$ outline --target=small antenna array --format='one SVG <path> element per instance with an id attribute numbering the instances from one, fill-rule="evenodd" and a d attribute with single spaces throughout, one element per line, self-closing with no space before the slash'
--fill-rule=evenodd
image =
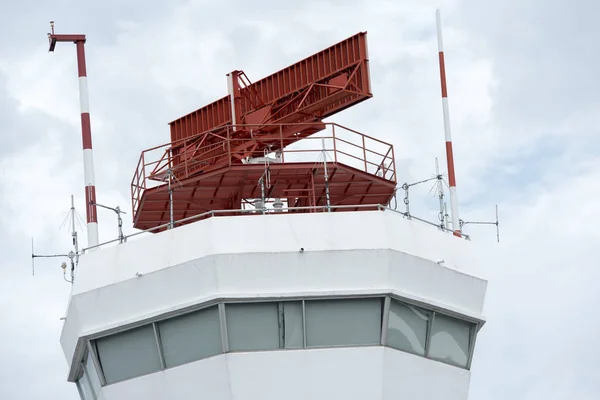
<path id="1" fill-rule="evenodd" d="M 67 253 L 49 254 L 35 254 L 34 247 L 34 242 L 32 237 L 31 243 L 32 249 L 31 248 L 32 266 L 32 276 L 35 276 L 35 258 L 68 258 L 70 261 L 70 279 L 66 278 L 67 267 L 67 263 L 63 261 L 61 267 L 63 270 L 63 276 L 64 280 L 70 283 L 74 283 L 74 272 L 79 260 L 79 250 L 78 235 L 75 226 L 77 215 L 74 205 L 74 198 L 71 194 L 71 208 L 66 219 L 70 219 L 72 242 L 74 249 Z"/>
<path id="2" fill-rule="evenodd" d="M 439 198 L 439 208 L 438 217 L 440 230 L 441 229 L 449 230 L 448 226 L 450 219 L 447 210 L 447 205 L 445 201 L 445 197 L 444 186 L 448 186 L 448 184 L 444 179 L 444 174 L 440 174 L 438 159 L 435 159 L 436 172 L 433 177 L 412 183 L 404 183 L 401 187 L 404 191 L 404 198 L 405 210 L 404 214 L 407 218 L 411 218 L 410 206 L 409 189 L 412 187 L 435 180 L 437 181 L 429 192 L 431 193 L 433 189 L 436 189 L 438 200 Z M 498 207 L 496 204 L 496 221 L 467 221 L 459 220 L 460 229 L 462 234 L 462 227 L 467 224 L 480 225 L 495 225 L 497 232 L 497 240 L 499 243 L 499 220 Z"/>
<path id="3" fill-rule="evenodd" d="M 460 224 L 461 230 L 464 225 L 471 224 L 476 225 L 474 224 L 481 225 L 494 225 L 496 226 L 497 236 L 497 242 L 499 242 L 499 220 L 498 205 L 496 205 L 495 208 L 496 213 L 496 217 L 495 221 L 489 222 L 491 221 L 466 221 L 460 220 Z"/>

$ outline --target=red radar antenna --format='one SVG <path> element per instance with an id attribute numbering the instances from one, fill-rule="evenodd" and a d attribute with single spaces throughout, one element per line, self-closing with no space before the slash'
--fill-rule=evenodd
<path id="1" fill-rule="evenodd" d="M 142 152 L 131 185 L 134 228 L 159 230 L 174 226 L 173 222 L 186 223 L 215 214 L 230 215 L 241 213 L 342 211 L 378 209 L 380 205 L 387 205 L 396 192 L 395 154 L 391 144 L 323 120 L 372 97 L 366 32 L 360 32 L 348 38 L 255 82 L 251 82 L 243 71 L 235 70 L 228 74 L 228 91 L 227 95 L 170 123 L 171 142 Z M 267 202 L 273 207 L 267 211 Z"/>
<path id="2" fill-rule="evenodd" d="M 76 47 L 77 55 L 78 76 L 82 134 L 85 186 L 86 212 L 87 226 L 88 246 L 94 246 L 99 244 L 94 172 L 91 129 L 89 106 L 89 100 L 84 46 L 86 41 L 85 35 L 79 34 L 55 34 L 54 29 L 54 21 L 50 21 L 51 33 L 48 33 L 49 45 L 49 52 L 53 52 L 58 42 L 66 42 L 75 43 Z"/>

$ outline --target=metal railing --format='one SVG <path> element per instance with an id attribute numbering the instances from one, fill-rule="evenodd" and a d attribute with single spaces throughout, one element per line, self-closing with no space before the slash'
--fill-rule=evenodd
<path id="1" fill-rule="evenodd" d="M 329 162 L 340 163 L 366 173 L 377 176 L 388 181 L 396 183 L 395 159 L 393 145 L 334 123 L 321 123 L 317 125 L 323 130 L 304 136 L 289 133 L 315 127 L 315 124 L 279 124 L 269 125 L 271 132 L 275 126 L 278 132 L 262 135 L 260 129 L 267 125 L 246 125 L 222 127 L 171 143 L 153 147 L 142 152 L 131 183 L 132 209 L 135 216 L 145 190 L 166 184 L 166 177 L 170 174 L 181 181 L 199 174 L 226 168 L 236 164 L 241 166 L 248 157 L 263 157 L 277 152 L 282 163 L 291 163 L 322 162 L 324 154 Z"/>
<path id="2" fill-rule="evenodd" d="M 265 212 L 261 210 L 251 209 L 221 210 L 213 210 L 174 221 L 173 228 L 192 221 L 225 215 L 225 216 L 244 215 L 284 215 L 292 211 L 316 211 L 327 212 L 329 208 L 325 205 L 323 206 L 288 207 L 277 210 L 270 209 Z M 380 211 L 387 211 L 399 214 L 410 220 L 415 220 L 437 228 L 445 232 L 456 235 L 456 232 L 442 225 L 420 218 L 408 213 L 396 210 L 380 204 L 364 204 L 362 205 L 335 205 L 329 206 L 330 209 L 358 209 L 356 208 L 374 209 Z M 82 249 L 80 254 L 84 254 L 87 251 L 114 243 L 124 243 L 129 239 L 147 233 L 151 233 L 170 228 L 171 222 L 157 226 L 115 239 Z M 460 232 L 460 237 L 470 241 L 470 236 Z"/>

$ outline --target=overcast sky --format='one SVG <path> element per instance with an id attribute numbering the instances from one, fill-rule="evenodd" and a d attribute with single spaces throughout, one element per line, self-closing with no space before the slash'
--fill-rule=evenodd
<path id="1" fill-rule="evenodd" d="M 74 45 L 59 45 L 54 55 L 47 52 L 48 20 L 55 19 L 57 33 L 87 33 L 87 57 L 98 202 L 130 210 L 129 184 L 141 150 L 169 141 L 168 122 L 226 94 L 226 72 L 241 68 L 254 81 L 359 31 L 368 31 L 373 98 L 331 119 L 394 144 L 400 182 L 418 180 L 432 176 L 435 157 L 445 158 L 435 31 L 435 7 L 442 8 L 450 105 L 461 216 L 465 220 L 492 219 L 496 202 L 501 210 L 501 243 L 496 244 L 493 227 L 467 227 L 489 282 L 485 311 L 488 322 L 479 335 L 472 370 L 471 400 L 537 399 L 600 399 L 599 297 L 600 265 L 596 250 L 600 241 L 599 207 L 600 179 L 600 82 L 595 76 L 600 69 L 598 49 L 600 3 L 592 0 L 415 0 L 199 1 L 105 0 L 91 5 L 84 1 L 58 0 L 53 2 L 0 0 L 0 129 L 2 140 L 0 148 L 0 320 L 0 399 L 78 399 L 74 384 L 66 383 L 67 367 L 58 341 L 70 288 L 63 280 L 59 260 L 38 261 L 35 278 L 31 276 L 30 242 L 33 235 L 38 252 L 67 252 L 70 248 L 68 229 L 59 229 L 74 193 L 79 211 L 84 214 L 81 140 Z M 101 241 L 116 237 L 115 215 L 101 210 L 99 215 Z M 423 189 L 423 213 L 435 207 L 435 198 L 425 196 L 429 187 Z M 126 232 L 131 232 L 130 212 L 126 217 Z"/>

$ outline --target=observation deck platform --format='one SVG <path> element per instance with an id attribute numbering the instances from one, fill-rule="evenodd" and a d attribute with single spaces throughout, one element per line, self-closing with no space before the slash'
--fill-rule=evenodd
<path id="1" fill-rule="evenodd" d="M 143 230 L 155 228 L 168 223 L 171 219 L 171 194 L 173 220 L 181 220 L 213 210 L 246 210 L 258 214 L 270 212 L 317 212 L 321 206 L 328 211 L 353 211 L 375 209 L 363 206 L 370 204 L 388 204 L 396 190 L 396 176 L 393 145 L 333 123 L 323 123 L 319 132 L 307 137 L 289 137 L 289 129 L 303 131 L 302 126 L 281 124 L 271 128 L 269 134 L 253 133 L 253 125 L 229 126 L 225 134 L 204 133 L 150 149 L 142 152 L 131 185 L 134 226 Z M 252 138 L 240 146 L 233 137 L 239 136 L 241 129 L 252 133 Z M 212 134 L 212 143 L 205 147 L 200 140 Z"/>

